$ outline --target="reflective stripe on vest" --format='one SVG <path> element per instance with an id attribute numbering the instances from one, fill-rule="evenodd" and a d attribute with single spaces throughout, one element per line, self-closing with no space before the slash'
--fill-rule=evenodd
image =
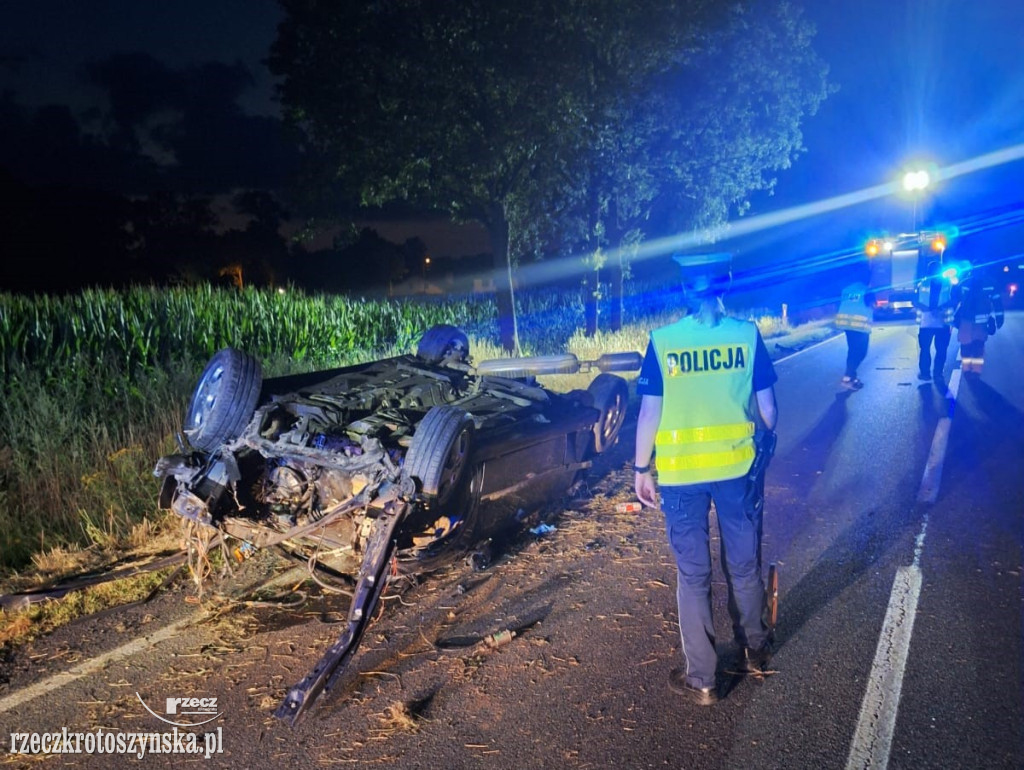
<path id="1" fill-rule="evenodd" d="M 720 473 L 722 469 L 743 465 L 748 471 L 755 454 L 755 449 L 751 446 L 721 452 L 707 453 L 696 455 L 677 455 L 665 457 L 659 454 L 656 463 L 659 475 L 659 481 L 677 473 L 682 474 L 689 471 L 696 471 L 700 476 Z M 662 483 L 699 483 L 697 482 L 672 482 L 666 481 Z M 745 473 L 746 469 L 739 474 Z"/>
<path id="2" fill-rule="evenodd" d="M 754 455 L 753 436 L 754 426 L 750 412 L 754 356 L 757 338 L 756 326 L 749 322 L 724 317 L 716 326 L 706 326 L 691 318 L 685 318 L 675 324 L 655 330 L 651 336 L 663 378 L 662 418 L 655 439 L 655 460 L 659 483 L 670 485 L 692 484 L 738 478 L 748 471 Z"/>
<path id="3" fill-rule="evenodd" d="M 943 324 L 949 325 L 953 323 L 955 319 L 955 313 L 952 307 L 941 308 L 942 317 L 941 318 Z M 921 325 L 924 321 L 924 314 L 925 312 L 918 308 L 916 311 L 916 319 L 918 324 Z M 935 311 L 927 311 L 931 313 Z"/>
<path id="4" fill-rule="evenodd" d="M 843 290 L 840 304 L 835 320 L 835 326 L 840 329 L 846 329 L 865 332 L 871 332 L 871 311 L 864 303 L 864 296 L 867 290 L 864 284 L 856 283 L 848 286 Z"/>
<path id="5" fill-rule="evenodd" d="M 848 329 L 858 331 L 865 331 L 870 332 L 871 326 L 870 320 L 865 316 L 857 314 L 842 313 L 838 313 L 835 318 L 835 327 L 842 329 Z"/>
<path id="6" fill-rule="evenodd" d="M 731 425 L 722 425 L 670 430 L 658 430 L 656 437 L 656 443 L 675 444 L 748 438 L 754 435 L 754 423 L 744 422 Z"/>

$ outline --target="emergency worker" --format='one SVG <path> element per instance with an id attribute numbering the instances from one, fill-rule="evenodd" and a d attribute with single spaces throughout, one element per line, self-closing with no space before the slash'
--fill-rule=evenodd
<path id="1" fill-rule="evenodd" d="M 773 446 L 776 415 L 774 368 L 755 323 L 726 316 L 722 299 L 731 282 L 729 254 L 674 256 L 683 270 L 685 317 L 652 332 L 636 390 L 642 397 L 637 426 L 634 469 L 636 494 L 644 505 L 657 509 L 659 487 L 667 534 L 677 565 L 677 602 L 684 666 L 670 672 L 669 688 L 701 705 L 711 705 L 719 699 L 716 681 L 717 658 L 711 600 L 710 502 L 715 504 L 734 635 L 742 651 L 741 668 L 750 673 L 762 672 L 771 657 L 771 636 L 764 620 L 765 598 L 760 561 L 765 453 L 757 447 Z M 650 463 L 655 452 L 658 479 L 656 484 Z M 669 365 L 674 355 L 678 366 Z"/>
<path id="2" fill-rule="evenodd" d="M 951 333 L 950 326 L 953 322 L 955 301 L 954 288 L 950 277 L 941 271 L 941 265 L 936 261 L 931 261 L 927 267 L 928 274 L 916 287 L 914 301 L 919 329 L 918 335 L 919 347 L 919 370 L 918 379 L 925 381 L 933 379 L 937 382 L 942 381 Z M 932 367 L 932 358 L 931 349 L 934 344 L 934 367 Z"/>
<path id="3" fill-rule="evenodd" d="M 868 350 L 872 321 L 872 312 L 869 304 L 871 296 L 865 281 L 867 272 L 864 267 L 865 280 L 856 280 L 843 289 L 837 314 L 834 323 L 836 328 L 844 331 L 847 339 L 848 350 L 844 375 L 841 380 L 842 387 L 852 390 L 860 390 L 864 384 L 857 378 L 857 369 L 866 356 Z"/>
<path id="4" fill-rule="evenodd" d="M 980 377 L 983 369 L 985 356 L 985 345 L 987 338 L 996 332 L 1004 324 L 1004 312 L 1001 297 L 994 284 L 983 270 L 969 268 L 965 277 L 960 286 L 960 301 L 954 316 L 954 321 L 958 328 L 958 337 L 961 347 L 961 369 L 964 375 L 970 378 Z"/>

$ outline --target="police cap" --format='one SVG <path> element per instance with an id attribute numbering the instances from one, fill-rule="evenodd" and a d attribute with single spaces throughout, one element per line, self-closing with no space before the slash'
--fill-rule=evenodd
<path id="1" fill-rule="evenodd" d="M 731 282 L 731 265 L 732 255 L 728 252 L 710 252 L 693 254 L 679 253 L 673 254 L 672 259 L 681 267 L 681 276 L 683 283 L 699 291 L 711 289 L 716 292 L 721 292 L 727 290 Z"/>

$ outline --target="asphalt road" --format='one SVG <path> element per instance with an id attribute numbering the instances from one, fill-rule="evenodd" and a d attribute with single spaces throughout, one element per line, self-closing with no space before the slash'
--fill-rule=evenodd
<path id="1" fill-rule="evenodd" d="M 896 711 L 887 766 L 913 768 L 1019 768 L 1024 760 L 1021 723 L 1021 548 L 1024 507 L 1024 398 L 1020 370 L 1024 360 L 1024 316 L 1018 313 L 987 344 L 985 373 L 980 381 L 960 380 L 954 346 L 945 374 L 957 391 L 955 402 L 945 388 L 917 381 L 915 326 L 898 324 L 875 329 L 860 375 L 866 387 L 849 395 L 828 387 L 840 374 L 845 343 L 839 338 L 779 363 L 780 452 L 771 472 L 770 511 L 765 540 L 766 557 L 784 563 L 777 667 L 784 671 L 802 670 L 800 676 L 779 676 L 746 715 L 748 727 L 724 766 L 846 767 L 898 570 L 918 563 L 921 582 L 901 687 L 888 706 Z M 947 445 L 935 503 L 918 501 L 939 422 L 950 415 Z M 874 753 L 870 761 L 881 762 L 886 754 Z"/>
<path id="2" fill-rule="evenodd" d="M 732 674 L 736 662 L 720 579 L 713 585 L 724 700 L 710 709 L 690 705 L 667 690 L 666 677 L 679 660 L 672 565 L 657 512 L 616 515 L 613 503 L 631 499 L 631 430 L 595 474 L 592 502 L 553 514 L 554 534 L 524 538 L 484 573 L 448 569 L 387 600 L 346 677 L 316 713 L 293 731 L 270 716 L 286 687 L 303 675 L 338 629 L 325 623 L 345 609 L 344 599 L 320 599 L 297 611 L 230 606 L 189 625 L 181 592 L 168 594 L 154 606 L 71 626 L 19 653 L 0 692 L 0 741 L 8 749 L 10 732 L 75 730 L 152 731 L 171 728 L 144 712 L 140 699 L 160 713 L 167 696 L 217 697 L 223 752 L 196 763 L 212 767 L 322 767 L 345 764 L 430 768 L 843 768 L 1018 768 L 1023 767 L 1021 561 L 1024 465 L 1024 315 L 1015 313 L 989 342 L 985 374 L 977 381 L 961 380 L 953 344 L 946 387 L 916 381 L 916 327 L 896 324 L 877 327 L 859 374 L 866 387 L 854 393 L 839 388 L 846 343 L 839 337 L 777 362 L 780 446 L 768 474 L 764 558 L 779 565 L 781 604 L 773 672 L 761 682 Z M 492 632 L 540 619 L 501 649 L 441 649 L 437 640 Z M 74 755 L 46 759 L 55 766 L 112 767 L 130 763 L 121 757 Z M 137 766 L 176 766 L 184 758 L 163 754 L 132 761 Z M 176 617 L 181 624 L 158 640 L 152 634 Z M 112 652 L 148 634 L 142 650 Z M 106 650 L 110 657 L 86 671 L 81 668 Z"/>

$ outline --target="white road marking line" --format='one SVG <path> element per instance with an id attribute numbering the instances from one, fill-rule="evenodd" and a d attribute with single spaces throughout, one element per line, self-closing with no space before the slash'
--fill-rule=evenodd
<path id="1" fill-rule="evenodd" d="M 882 630 L 846 766 L 848 770 L 872 769 L 883 770 L 887 768 L 895 725 L 903 678 L 922 580 L 920 567 L 916 565 L 897 569 L 892 593 Z"/>
<path id="2" fill-rule="evenodd" d="M 14 693 L 0 700 L 0 713 L 8 711 L 51 691 L 59 689 L 81 678 L 100 670 L 110 663 L 117 661 L 144 650 L 174 636 L 183 628 L 198 621 L 195 617 L 188 617 L 164 627 L 150 635 L 137 638 L 128 643 L 82 663 Z"/>
<path id="3" fill-rule="evenodd" d="M 203 611 L 197 615 L 193 614 L 160 629 L 151 634 L 139 637 L 119 647 L 76 665 L 64 672 L 59 673 L 0 699 L 0 714 L 8 711 L 51 691 L 57 690 L 83 677 L 100 670 L 108 664 L 117 661 L 144 650 L 174 636 L 182 629 L 201 622 L 209 617 L 209 612 Z M 260 585 L 264 587 L 293 584 L 306 570 L 302 567 L 292 567 Z"/>
<path id="4" fill-rule="evenodd" d="M 888 764 L 902 687 L 902 683 L 922 582 L 921 560 L 929 518 L 926 511 L 922 519 L 922 526 L 916 538 L 912 565 L 897 570 L 892 591 L 847 762 L 847 770 L 885 770 Z M 949 415 L 939 418 L 917 498 L 919 503 L 934 503 L 937 498 L 952 417 L 955 407 L 961 375 L 960 368 L 953 370 L 948 387 Z"/>
<path id="5" fill-rule="evenodd" d="M 947 398 L 950 404 L 949 414 L 939 419 L 933 439 L 916 501 L 922 503 L 934 503 L 937 499 L 948 441 L 950 427 L 961 378 L 961 369 L 954 369 L 950 378 L 947 393 Z"/>

